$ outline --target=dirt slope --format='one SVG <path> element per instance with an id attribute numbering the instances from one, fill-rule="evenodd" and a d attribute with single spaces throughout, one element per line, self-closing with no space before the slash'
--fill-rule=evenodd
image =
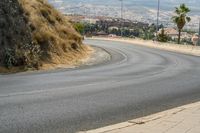
<path id="1" fill-rule="evenodd" d="M 71 65 L 88 56 L 89 52 L 90 52 L 89 48 L 82 44 L 82 37 L 76 32 L 72 26 L 64 16 L 56 10 L 44 0 L 1 0 L 0 3 L 0 66 L 10 68 L 16 67 L 31 68 L 41 68 L 48 64 L 52 65 L 62 64 Z"/>

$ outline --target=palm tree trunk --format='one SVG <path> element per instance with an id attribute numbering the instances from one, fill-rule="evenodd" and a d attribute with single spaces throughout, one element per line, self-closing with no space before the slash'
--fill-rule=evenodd
<path id="1" fill-rule="evenodd" d="M 181 30 L 179 30 L 178 39 L 178 44 L 180 44 L 181 34 Z"/>

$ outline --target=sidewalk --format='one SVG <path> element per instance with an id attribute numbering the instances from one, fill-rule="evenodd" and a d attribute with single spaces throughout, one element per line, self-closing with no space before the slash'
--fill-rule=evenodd
<path id="1" fill-rule="evenodd" d="M 155 114 L 141 118 L 136 119 L 132 120 L 122 123 L 105 127 L 98 129 L 79 133 L 200 133 L 200 102 L 196 102 L 198 103 L 195 103 L 179 107 L 169 110 Z"/>

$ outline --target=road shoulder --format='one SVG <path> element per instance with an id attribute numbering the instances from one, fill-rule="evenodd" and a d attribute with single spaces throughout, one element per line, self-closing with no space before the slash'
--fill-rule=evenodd
<path id="1" fill-rule="evenodd" d="M 56 65 L 51 64 L 46 66 L 43 66 L 46 68 L 42 68 L 38 70 L 33 70 L 31 69 L 27 71 L 23 71 L 16 69 L 18 70 L 8 71 L 10 72 L 4 71 L 0 72 L 0 75 L 14 74 L 17 73 L 43 73 L 53 71 L 71 69 L 75 69 L 84 67 L 93 66 L 105 63 L 105 62 L 109 62 L 111 59 L 111 54 L 104 49 L 96 46 L 90 46 L 92 49 L 92 53 L 91 51 L 90 55 L 85 58 L 78 60 L 71 65 L 67 64 L 54 64 Z M 0 67 L 0 70 L 4 68 L 2 68 Z"/>
<path id="2" fill-rule="evenodd" d="M 147 47 L 152 48 L 163 50 L 185 54 L 196 56 L 200 56 L 200 46 L 185 45 L 181 45 L 168 43 L 162 43 L 153 41 L 137 39 L 125 38 L 119 38 L 103 37 L 91 37 L 93 38 L 89 38 L 87 39 L 101 40 L 108 41 L 112 41 L 123 42 L 132 44 L 136 45 L 143 46 Z"/>

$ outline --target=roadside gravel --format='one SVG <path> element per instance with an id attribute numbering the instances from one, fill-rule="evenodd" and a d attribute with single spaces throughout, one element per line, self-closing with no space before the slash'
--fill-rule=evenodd
<path id="1" fill-rule="evenodd" d="M 84 65 L 89 66 L 99 64 L 109 61 L 111 59 L 111 55 L 104 49 L 99 47 L 93 46 L 91 46 L 93 49 L 94 50 L 92 54 L 86 59 L 82 60 L 79 66 L 86 66 Z"/>

